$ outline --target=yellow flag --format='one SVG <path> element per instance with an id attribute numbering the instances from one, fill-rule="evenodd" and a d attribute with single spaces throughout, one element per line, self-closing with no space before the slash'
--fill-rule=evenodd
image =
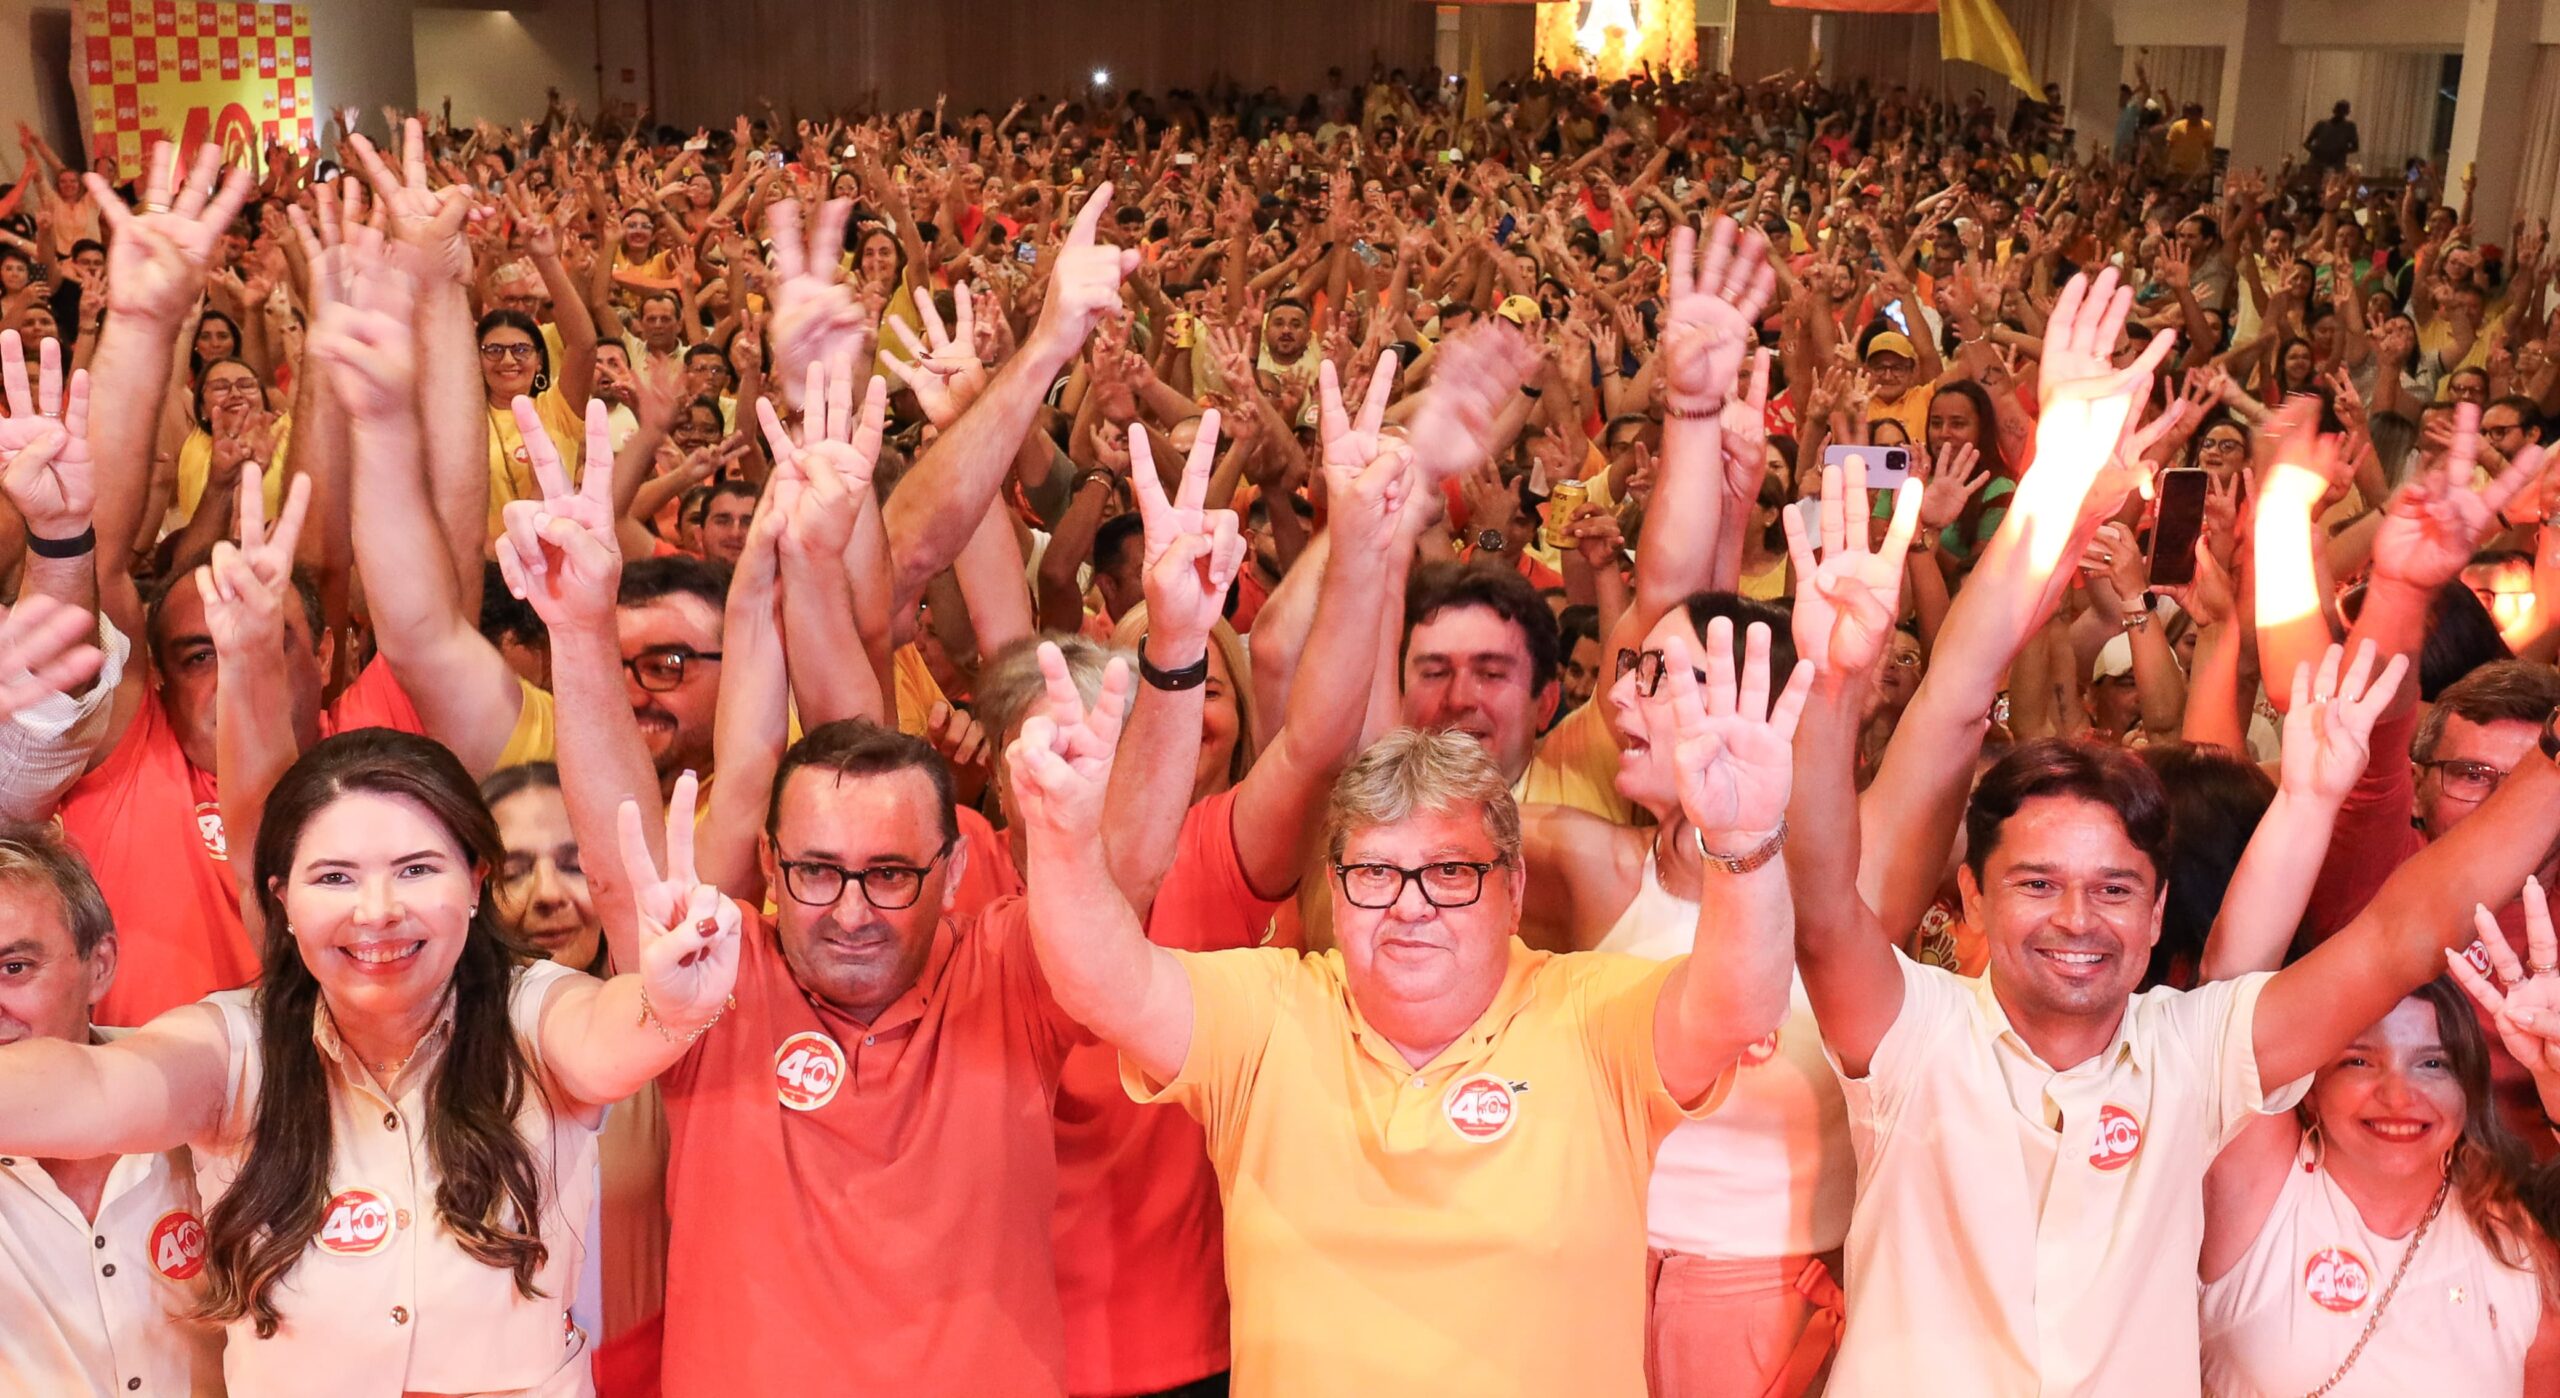
<path id="1" fill-rule="evenodd" d="M 2041 97 L 2041 86 L 2027 64 L 2021 44 L 1996 0 L 1940 0 L 1938 8 L 1942 60 L 1963 60 L 1994 71 L 2028 96 Z"/>

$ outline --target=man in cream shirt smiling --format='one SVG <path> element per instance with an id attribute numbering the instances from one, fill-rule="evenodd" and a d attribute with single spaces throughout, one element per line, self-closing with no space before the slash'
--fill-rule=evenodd
<path id="1" fill-rule="evenodd" d="M 187 1151 L 64 1161 L 0 1155 L 0 1371 L 0 1398 L 61 1398 L 82 1394 L 218 1394 L 223 1392 L 220 1331 L 178 1319 L 195 1304 L 207 1247 L 202 1214 Z M 115 974 L 117 946 L 107 907 L 85 865 L 57 837 L 34 826 L 0 826 L 0 1045 L 35 1036 L 95 1041 L 88 1014 Z"/>

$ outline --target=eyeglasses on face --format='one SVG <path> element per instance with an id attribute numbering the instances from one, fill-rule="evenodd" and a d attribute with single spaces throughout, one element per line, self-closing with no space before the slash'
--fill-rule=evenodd
<path id="1" fill-rule="evenodd" d="M 927 874 L 947 856 L 951 846 L 947 841 L 925 865 L 877 864 L 854 870 L 828 861 L 806 860 L 778 860 L 786 893 L 797 902 L 812 907 L 830 907 L 841 899 L 848 882 L 859 887 L 866 902 L 879 911 L 905 910 L 917 903 Z"/>
<path id="2" fill-rule="evenodd" d="M 1638 697 L 1655 698 L 1667 671 L 1666 653 L 1659 649 L 1637 650 L 1622 648 L 1616 654 L 1616 676 L 1623 677 L 1634 672 Z M 1703 671 L 1692 669 L 1698 684 L 1705 685 L 1707 677 Z"/>
<path id="3" fill-rule="evenodd" d="M 536 346 L 530 343 L 489 342 L 479 346 L 479 353 L 484 361 L 494 363 L 512 360 L 518 362 L 531 362 L 536 356 Z"/>
<path id="4" fill-rule="evenodd" d="M 2483 763 L 2461 760 L 2442 760 L 2419 763 L 2420 767 L 2437 772 L 2440 787 L 2444 794 L 2455 799 L 2474 802 L 2484 800 L 2496 791 L 2509 774 L 2504 770 Z"/>
<path id="5" fill-rule="evenodd" d="M 1437 861 L 1414 869 L 1381 862 L 1334 863 L 1335 875 L 1346 897 L 1355 907 L 1377 911 L 1396 905 L 1408 884 L 1419 884 L 1427 903 L 1445 909 L 1466 907 L 1479 901 L 1485 872 L 1508 862 L 1501 859 L 1490 861 Z"/>
<path id="6" fill-rule="evenodd" d="M 700 652 L 681 647 L 665 647 L 645 651 L 624 661 L 624 668 L 643 690 L 655 693 L 671 691 L 683 685 L 690 666 L 700 662 L 717 662 L 722 659 L 722 652 Z"/>

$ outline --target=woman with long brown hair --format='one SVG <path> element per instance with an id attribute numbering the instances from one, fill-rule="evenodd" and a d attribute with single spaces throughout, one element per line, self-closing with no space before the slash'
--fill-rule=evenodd
<path id="1" fill-rule="evenodd" d="M 621 817 L 645 938 L 639 970 L 604 981 L 523 956 L 501 932 L 497 901 L 482 894 L 505 857 L 496 826 L 457 758 L 423 738 L 373 728 L 322 740 L 291 765 L 268 798 L 254 846 L 255 893 L 267 928 L 263 982 L 174 1010 L 110 1045 L 34 1040 L 0 1049 L 0 1152 L 62 1158 L 191 1147 L 209 1211 L 205 1317 L 228 1327 L 225 1372 L 232 1391 L 268 1395 L 445 1393 L 575 1395 L 589 1392 L 584 1337 L 565 1322 L 584 1248 L 601 1106 L 628 1096 L 676 1060 L 720 1015 L 736 971 L 738 913 L 692 873 L 690 790 L 670 804 L 667 878 L 647 860 L 635 806 Z"/>
<path id="2" fill-rule="evenodd" d="M 2478 1022 L 2452 981 L 2439 979 L 2409 996 L 2320 1070 L 2293 1115 L 2266 1117 L 2228 1147 L 2208 1178 L 2206 1243 L 2201 1257 L 2203 1373 L 2207 1391 L 2225 1398 L 2259 1395 L 2551 1394 L 2560 1391 L 2560 1328 L 2552 1315 L 2555 1248 L 2520 1196 L 2532 1159 L 2500 1117 L 2491 1089 L 2487 1044 Z M 2539 890 L 2528 884 L 2525 901 L 2538 932 L 2537 962 L 2548 975 L 2553 941 Z M 2520 980 L 2504 935 L 2484 913 L 2483 945 Z"/>

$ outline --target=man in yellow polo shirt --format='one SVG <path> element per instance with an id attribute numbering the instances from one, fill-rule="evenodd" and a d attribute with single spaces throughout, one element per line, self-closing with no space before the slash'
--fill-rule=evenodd
<path id="1" fill-rule="evenodd" d="M 1800 681 L 1771 705 L 1764 630 L 1737 685 L 1729 625 L 1709 637 L 1703 685 L 1685 645 L 1665 665 L 1680 703 L 1683 794 L 1709 857 L 1695 945 L 1697 963 L 1531 951 L 1515 937 L 1524 890 L 1517 808 L 1504 775 L 1475 739 L 1453 731 L 1396 730 L 1355 761 L 1335 786 L 1326 817 L 1336 948 L 1315 956 L 1268 948 L 1186 954 L 1151 945 L 1106 868 L 1097 831 L 1129 683 L 1121 661 L 1090 714 L 1071 689 L 1026 723 L 1008 753 L 1017 816 L 1026 824 L 1030 918 L 1042 969 L 1061 1007 L 1121 1052 L 1123 1082 L 1139 1100 L 1175 1102 L 1203 1122 L 1224 1198 L 1236 1395 L 1644 1395 L 1645 1195 L 1656 1146 L 1672 1127 L 1719 1102 L 1738 1058 L 1786 1015 L 1792 912 L 1780 850 Z"/>

